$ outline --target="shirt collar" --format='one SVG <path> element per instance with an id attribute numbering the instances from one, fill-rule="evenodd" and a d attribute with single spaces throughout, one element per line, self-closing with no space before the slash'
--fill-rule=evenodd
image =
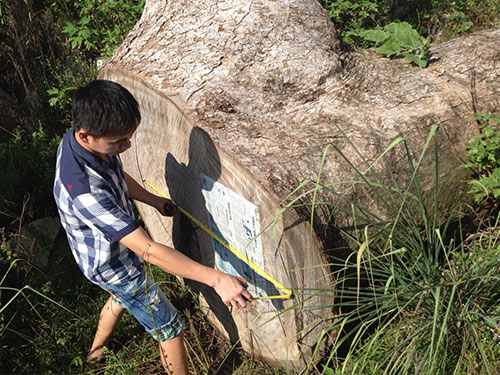
<path id="1" fill-rule="evenodd" d="M 117 156 L 109 155 L 108 156 L 110 159 L 110 163 L 107 162 L 91 152 L 86 149 L 77 142 L 75 136 L 75 128 L 70 129 L 66 135 L 69 139 L 69 144 L 72 150 L 76 157 L 82 159 L 94 169 L 100 173 L 109 174 L 109 170 L 110 168 L 114 169 L 116 166 L 116 162 Z"/>

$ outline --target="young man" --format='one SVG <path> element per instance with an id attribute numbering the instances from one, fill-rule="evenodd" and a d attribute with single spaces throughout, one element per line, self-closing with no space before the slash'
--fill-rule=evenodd
<path id="1" fill-rule="evenodd" d="M 245 288 L 245 280 L 202 265 L 171 248 L 151 240 L 137 223 L 134 217 L 131 198 L 155 207 L 161 214 L 165 215 L 165 205 L 173 205 L 169 200 L 150 193 L 123 171 L 119 155 L 131 146 L 131 139 L 140 122 L 140 113 L 138 104 L 132 94 L 122 86 L 110 81 L 96 80 L 77 90 L 74 96 L 72 113 L 74 126 L 64 137 L 58 149 L 54 193 L 62 224 L 67 233 L 69 244 L 78 266 L 88 279 L 109 292 L 111 296 L 102 309 L 96 333 L 88 358 L 91 363 L 104 359 L 103 347 L 107 344 L 123 313 L 128 310 L 160 344 L 161 360 L 168 374 L 188 374 L 186 354 L 183 342 L 184 325 L 177 311 L 149 277 L 143 271 L 143 259 L 172 274 L 204 283 L 214 288 L 226 305 L 236 308 L 243 307 L 253 298 Z"/>

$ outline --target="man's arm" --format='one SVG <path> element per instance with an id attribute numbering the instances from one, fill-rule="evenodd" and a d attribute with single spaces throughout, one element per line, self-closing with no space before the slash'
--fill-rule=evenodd
<path id="1" fill-rule="evenodd" d="M 247 282 L 242 278 L 233 276 L 203 265 L 194 261 L 176 250 L 167 246 L 152 241 L 146 234 L 142 228 L 138 228 L 121 239 L 120 242 L 147 261 L 157 266 L 166 272 L 185 278 L 200 282 L 213 287 L 227 306 L 231 306 L 237 308 L 246 306 L 245 298 L 251 302 L 252 296 L 246 289 Z"/>
<path id="2" fill-rule="evenodd" d="M 162 215 L 166 215 L 165 208 L 165 204 L 172 206 L 175 210 L 175 207 L 169 199 L 161 197 L 151 193 L 144 188 L 134 179 L 128 174 L 124 171 L 125 180 L 128 188 L 130 198 L 147 204 L 151 206 L 156 208 Z"/>

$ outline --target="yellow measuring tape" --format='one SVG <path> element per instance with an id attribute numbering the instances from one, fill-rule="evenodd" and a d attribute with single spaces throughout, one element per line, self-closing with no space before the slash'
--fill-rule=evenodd
<path id="1" fill-rule="evenodd" d="M 290 290 L 286 288 L 243 254 L 218 235 L 212 231 L 201 222 L 173 201 L 171 202 L 176 206 L 178 210 L 191 220 L 195 224 L 203 230 L 214 239 L 224 246 L 257 273 L 273 284 L 278 289 L 284 293 L 283 295 L 265 296 L 256 297 L 253 299 L 291 299 L 293 294 Z M 161 196 L 165 198 L 170 199 L 162 192 L 147 180 L 143 181 Z"/>

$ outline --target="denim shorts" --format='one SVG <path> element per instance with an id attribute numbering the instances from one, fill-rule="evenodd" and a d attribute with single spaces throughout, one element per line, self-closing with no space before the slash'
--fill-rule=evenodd
<path id="1" fill-rule="evenodd" d="M 158 341 L 164 341 L 178 336 L 183 330 L 186 327 L 177 310 L 171 303 L 159 288 L 155 281 L 142 272 L 139 276 L 124 284 L 99 284 L 99 286 L 110 293 L 113 300 L 116 304 L 127 309 L 152 336 Z"/>

